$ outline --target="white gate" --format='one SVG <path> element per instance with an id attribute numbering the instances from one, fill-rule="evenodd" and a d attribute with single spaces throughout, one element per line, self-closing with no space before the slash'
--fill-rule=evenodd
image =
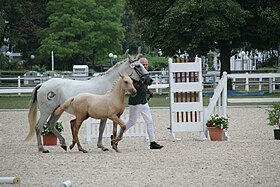
<path id="1" fill-rule="evenodd" d="M 170 101 L 170 126 L 171 132 L 175 140 L 175 132 L 184 132 L 188 131 L 191 132 L 195 131 L 200 132 L 200 138 L 205 140 L 205 126 L 203 122 L 203 103 L 202 92 L 203 88 L 202 81 L 202 71 L 201 58 L 196 57 L 194 62 L 187 62 L 187 59 L 179 59 L 178 57 L 174 63 L 170 57 L 169 62 L 169 67 Z"/>

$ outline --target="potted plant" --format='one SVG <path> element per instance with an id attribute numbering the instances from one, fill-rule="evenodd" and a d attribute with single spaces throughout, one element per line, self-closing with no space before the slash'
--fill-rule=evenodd
<path id="1" fill-rule="evenodd" d="M 210 116 L 210 118 L 207 122 L 206 125 L 209 132 L 210 138 L 213 141 L 221 141 L 223 138 L 223 131 L 228 128 L 228 118 L 223 116 L 220 116 L 217 114 Z"/>
<path id="2" fill-rule="evenodd" d="M 48 125 L 44 125 L 43 128 L 43 130 L 41 134 L 43 138 L 43 144 L 47 146 L 53 145 L 57 145 L 57 138 L 47 126 Z M 63 124 L 62 126 L 62 122 L 56 122 L 56 126 L 55 126 L 57 130 L 61 133 L 64 129 Z"/>
<path id="3" fill-rule="evenodd" d="M 274 129 L 274 137 L 276 140 L 280 140 L 280 121 L 279 123 L 280 117 L 280 102 L 275 102 L 272 104 L 272 108 L 267 110 L 268 114 L 267 121 L 268 119 L 268 125 L 273 126 L 279 127 L 276 129 Z"/>

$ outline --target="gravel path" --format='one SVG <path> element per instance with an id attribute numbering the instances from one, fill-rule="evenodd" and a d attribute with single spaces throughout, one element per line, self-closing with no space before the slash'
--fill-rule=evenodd
<path id="1" fill-rule="evenodd" d="M 273 133 L 273 127 L 268 126 L 266 120 L 267 114 L 265 108 L 228 108 L 230 141 L 216 142 L 208 141 L 195 141 L 199 137 L 199 133 L 178 133 L 177 136 L 182 140 L 174 142 L 169 130 L 169 109 L 152 109 L 158 142 L 165 146 L 160 150 L 149 150 L 149 143 L 142 138 L 127 138 L 122 141 L 119 146 L 121 153 L 117 153 L 111 149 L 109 138 L 104 139 L 104 145 L 110 149 L 105 153 L 96 147 L 96 140 L 87 145 L 83 143 L 84 148 L 90 151 L 86 154 L 78 152 L 77 148 L 67 152 L 63 151 L 59 146 L 49 146 L 50 154 L 38 153 L 35 137 L 29 142 L 22 142 L 28 132 L 27 111 L 0 111 L 0 176 L 18 176 L 21 180 L 20 185 L 1 185 L 5 186 L 21 186 L 25 187 L 42 186 L 55 186 L 66 180 L 70 180 L 73 187 L 112 186 L 130 187 L 135 186 L 162 186 L 166 187 L 173 186 L 256 186 L 272 187 L 280 185 L 279 173 L 280 169 L 280 156 L 279 141 L 274 140 Z M 72 143 L 68 123 L 72 116 L 64 113 L 61 120 L 65 126 L 64 135 L 68 144 Z M 79 137 L 83 137 L 85 130 L 83 125 Z"/>

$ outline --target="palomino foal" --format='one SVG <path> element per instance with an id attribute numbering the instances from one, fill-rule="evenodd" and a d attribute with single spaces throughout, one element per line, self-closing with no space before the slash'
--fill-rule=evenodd
<path id="1" fill-rule="evenodd" d="M 129 76 L 120 74 L 120 77 L 112 88 L 112 90 L 108 92 L 104 95 L 99 95 L 88 93 L 82 93 L 70 98 L 63 104 L 55 110 L 55 115 L 61 115 L 70 105 L 76 118 L 70 121 L 72 134 L 73 138 L 70 148 L 71 150 L 77 142 L 78 150 L 87 153 L 87 151 L 83 149 L 79 141 L 78 134 L 81 125 L 83 121 L 90 117 L 97 119 L 111 119 L 113 122 L 113 129 L 112 148 L 119 152 L 117 147 L 117 143 L 122 140 L 123 134 L 126 128 L 125 123 L 119 118 L 123 113 L 125 108 L 124 104 L 125 94 L 126 91 L 130 92 L 133 96 L 137 92 L 133 85 L 133 81 Z M 119 124 L 121 128 L 120 134 L 116 138 L 117 130 L 117 124 Z"/>

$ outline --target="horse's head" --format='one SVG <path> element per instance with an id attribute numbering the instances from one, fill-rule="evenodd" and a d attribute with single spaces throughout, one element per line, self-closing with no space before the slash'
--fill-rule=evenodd
<path id="1" fill-rule="evenodd" d="M 134 86 L 133 83 L 132 78 L 131 80 L 130 76 L 126 75 L 123 75 L 119 73 L 120 76 L 122 80 L 122 89 L 129 92 L 132 96 L 135 96 L 137 93 L 137 91 Z"/>
<path id="2" fill-rule="evenodd" d="M 138 57 L 134 61 L 130 55 L 128 55 L 129 63 L 130 61 L 130 66 L 133 70 L 132 73 L 131 78 L 137 81 L 139 81 L 147 85 L 151 85 L 153 81 L 149 73 L 140 62 Z"/>

